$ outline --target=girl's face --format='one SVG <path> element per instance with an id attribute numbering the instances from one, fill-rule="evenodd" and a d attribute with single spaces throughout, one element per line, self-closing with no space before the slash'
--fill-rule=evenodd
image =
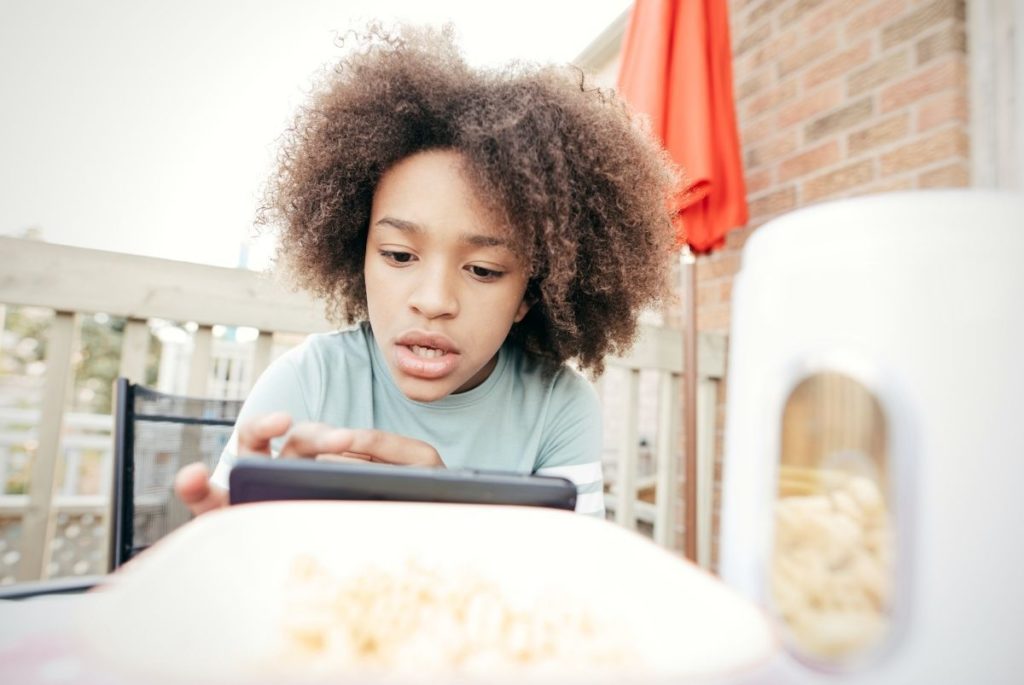
<path id="1" fill-rule="evenodd" d="M 419 401 L 431 401 L 473 388 L 483 382 L 495 367 L 498 351 L 514 322 L 521 321 L 529 308 L 524 299 L 527 271 L 508 245 L 503 233 L 483 209 L 460 170 L 461 156 L 453 151 L 434 150 L 415 154 L 401 161 L 383 175 L 374 194 L 364 265 L 369 321 L 395 381 L 408 398 Z"/>

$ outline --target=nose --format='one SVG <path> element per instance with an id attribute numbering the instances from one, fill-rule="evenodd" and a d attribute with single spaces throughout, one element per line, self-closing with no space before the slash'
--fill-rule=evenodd
<path id="1" fill-rule="evenodd" d="M 445 317 L 450 318 L 456 316 L 459 311 L 459 303 L 456 280 L 453 276 L 440 269 L 423 269 L 421 277 L 417 281 L 409 298 L 409 305 L 411 309 L 428 319 Z"/>

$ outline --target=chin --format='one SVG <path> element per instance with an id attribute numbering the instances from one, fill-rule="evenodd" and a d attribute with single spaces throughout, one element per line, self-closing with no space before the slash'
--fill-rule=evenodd
<path id="1" fill-rule="evenodd" d="M 454 391 L 447 387 L 439 384 L 434 387 L 425 383 L 415 382 L 399 384 L 399 388 L 406 397 L 411 400 L 421 402 L 432 402 L 443 398 L 450 394 Z"/>

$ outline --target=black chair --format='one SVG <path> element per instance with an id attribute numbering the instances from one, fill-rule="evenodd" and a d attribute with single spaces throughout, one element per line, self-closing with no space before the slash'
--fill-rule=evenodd
<path id="1" fill-rule="evenodd" d="M 180 467 L 191 462 L 204 461 L 212 471 L 231 433 L 243 400 L 206 399 L 164 394 L 119 377 L 115 391 L 115 439 L 110 568 L 116 568 L 191 518 L 189 513 L 173 494 L 174 477 Z"/>

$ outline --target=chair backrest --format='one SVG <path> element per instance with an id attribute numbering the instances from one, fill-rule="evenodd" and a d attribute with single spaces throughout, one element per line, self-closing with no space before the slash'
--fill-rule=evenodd
<path id="1" fill-rule="evenodd" d="M 111 569 L 116 568 L 190 518 L 190 514 L 173 494 L 173 482 L 178 469 L 187 463 L 202 461 L 212 470 L 231 434 L 242 400 L 194 398 L 165 394 L 120 378 L 116 382 L 114 481 L 112 501 Z"/>

